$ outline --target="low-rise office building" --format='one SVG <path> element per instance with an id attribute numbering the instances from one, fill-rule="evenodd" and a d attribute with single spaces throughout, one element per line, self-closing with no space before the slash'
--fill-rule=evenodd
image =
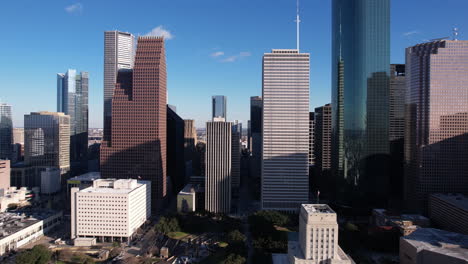
<path id="1" fill-rule="evenodd" d="M 468 264 L 468 236 L 457 233 L 454 233 L 437 229 L 427 228 L 420 228 L 408 236 L 402 237 L 400 239 L 400 264 Z"/>
<path id="2" fill-rule="evenodd" d="M 83 237 L 94 238 L 101 242 L 108 241 L 129 241 L 137 229 L 142 226 L 151 215 L 151 183 L 148 181 L 141 181 L 133 179 L 98 179 L 93 182 L 93 186 L 81 190 L 77 187 L 71 188 L 71 238 Z"/>
<path id="3" fill-rule="evenodd" d="M 39 188 L 34 188 L 33 190 L 29 190 L 25 187 L 19 188 L 13 187 L 9 187 L 11 188 L 0 190 L 0 212 L 5 212 L 8 208 L 8 206 L 13 205 L 17 207 L 21 207 L 23 206 L 30 205 L 30 201 L 35 197 L 38 198 Z"/>
<path id="4" fill-rule="evenodd" d="M 76 176 L 67 180 L 67 191 L 68 193 L 70 189 L 74 187 L 78 187 L 80 189 L 84 189 L 93 186 L 93 182 L 96 180 L 101 179 L 101 175 L 100 172 L 89 172 L 78 176 Z"/>
<path id="5" fill-rule="evenodd" d="M 417 214 L 404 214 L 394 213 L 390 211 L 383 209 L 373 209 L 372 213 L 371 222 L 373 225 L 381 227 L 386 226 L 390 226 L 398 228 L 400 235 L 405 236 L 410 234 L 419 228 L 424 227 L 422 228 L 430 227 L 430 219 L 421 215 Z"/>
<path id="6" fill-rule="evenodd" d="M 0 213 L 0 257 L 11 250 L 15 250 L 29 243 L 34 242 L 61 222 L 62 218 L 62 212 L 42 210 L 22 211 L 17 211 L 13 213 Z"/>
<path id="7" fill-rule="evenodd" d="M 462 194 L 432 194 L 429 198 L 429 216 L 432 221 L 438 226 L 446 230 L 463 234 L 468 235 L 468 197 Z"/>

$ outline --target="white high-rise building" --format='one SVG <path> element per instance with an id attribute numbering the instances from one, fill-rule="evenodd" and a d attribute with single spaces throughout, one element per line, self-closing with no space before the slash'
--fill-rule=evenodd
<path id="1" fill-rule="evenodd" d="M 110 132 L 111 116 L 112 99 L 117 77 L 117 73 L 119 69 L 132 69 L 134 62 L 134 36 L 129 33 L 117 31 L 105 31 L 104 34 L 104 137 L 108 136 Z"/>
<path id="2" fill-rule="evenodd" d="M 308 53 L 301 53 L 296 49 L 275 49 L 270 53 L 265 53 L 263 59 L 263 87 L 262 91 L 263 105 L 263 131 L 262 184 L 261 200 L 263 209 L 276 210 L 297 211 L 302 203 L 308 203 L 309 188 L 309 170 L 308 166 L 309 146 L 309 72 L 310 66 Z"/>
<path id="3" fill-rule="evenodd" d="M 207 142 L 206 143 L 206 171 L 205 194 L 205 209 L 210 212 L 219 213 L 229 213 L 231 205 L 232 175 L 232 158 L 231 154 L 232 148 L 232 122 L 224 122 L 223 118 L 218 119 L 214 119 L 219 121 L 207 122 L 206 129 Z"/>
<path id="4" fill-rule="evenodd" d="M 135 232 L 151 216 L 151 183 L 148 181 L 141 181 L 133 179 L 98 179 L 93 182 L 93 186 L 80 190 L 76 187 L 71 189 L 71 238 L 83 237 L 94 238 L 103 241 L 111 241 L 115 240 L 124 241 L 129 241 Z"/>

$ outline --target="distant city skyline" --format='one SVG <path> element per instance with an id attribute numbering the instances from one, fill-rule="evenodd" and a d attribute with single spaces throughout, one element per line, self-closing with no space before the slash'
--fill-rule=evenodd
<path id="1" fill-rule="evenodd" d="M 90 128 L 99 128 L 103 127 L 103 31 L 118 30 L 131 33 L 136 36 L 148 34 L 165 35 L 167 39 L 168 81 L 168 103 L 177 106 L 178 113 L 183 119 L 196 119 L 196 127 L 203 128 L 211 116 L 211 96 L 219 94 L 227 95 L 228 103 L 229 121 L 240 120 L 247 126 L 250 96 L 261 96 L 261 56 L 275 47 L 296 48 L 295 1 L 285 0 L 273 3 L 265 0 L 253 2 L 245 0 L 225 2 L 210 0 L 198 2 L 188 1 L 156 3 L 152 1 L 139 1 L 138 5 L 121 1 L 112 1 L 107 0 L 81 3 L 79 10 L 66 8 L 74 3 L 58 1 L 34 2 L 28 3 L 28 9 L 20 2 L 6 2 L 0 13 L 0 21 L 7 25 L 15 20 L 15 27 L 6 27 L 2 33 L 10 37 L 8 42 L 0 43 L 0 55 L 6 63 L 1 69 L 2 85 L 1 101 L 12 105 L 14 127 L 23 127 L 23 115 L 33 111 L 55 111 L 56 85 L 55 74 L 69 68 L 88 70 L 90 77 L 89 91 Z M 468 28 L 465 11 L 468 7 L 468 1 L 449 0 L 440 6 L 421 4 L 423 0 L 413 1 L 393 0 L 391 18 L 391 63 L 404 63 L 404 50 L 408 47 L 435 38 L 451 36 L 452 27 L 457 26 L 461 29 L 459 39 L 465 39 L 464 31 Z M 331 102 L 331 1 L 301 1 L 301 51 L 311 53 L 310 110 Z M 29 40 L 34 38 L 42 40 L 32 46 Z M 241 13 L 244 19 L 239 23 L 238 18 Z M 35 24 L 35 29 L 31 30 L 31 24 Z M 45 12 L 37 13 L 38 8 Z"/>

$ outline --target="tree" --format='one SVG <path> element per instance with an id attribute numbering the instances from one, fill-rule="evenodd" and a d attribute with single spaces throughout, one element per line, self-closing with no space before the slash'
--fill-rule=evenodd
<path id="1" fill-rule="evenodd" d="M 49 262 L 52 256 L 52 252 L 45 246 L 43 245 L 36 245 L 30 250 L 24 252 L 20 254 L 16 257 L 16 263 L 19 264 L 45 264 Z"/>
<path id="2" fill-rule="evenodd" d="M 177 218 L 173 217 L 166 217 L 162 216 L 158 222 L 155 227 L 155 230 L 164 234 L 169 234 L 167 233 L 173 232 L 180 231 L 180 227 Z"/>
<path id="3" fill-rule="evenodd" d="M 246 238 L 244 234 L 243 234 L 238 230 L 237 229 L 228 233 L 227 238 L 230 244 L 231 243 L 241 243 L 245 242 Z"/>
<path id="4" fill-rule="evenodd" d="M 237 254 L 229 254 L 225 261 L 224 259 L 224 261 L 223 264 L 242 264 L 246 263 L 246 259 L 243 257 Z"/>

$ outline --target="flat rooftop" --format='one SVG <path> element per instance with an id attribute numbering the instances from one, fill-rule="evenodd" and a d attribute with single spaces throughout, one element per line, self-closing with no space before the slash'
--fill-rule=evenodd
<path id="1" fill-rule="evenodd" d="M 306 211 L 309 214 L 321 213 L 326 214 L 337 214 L 326 204 L 302 204 L 302 206 Z"/>
<path id="2" fill-rule="evenodd" d="M 89 172 L 84 174 L 68 179 L 70 180 L 67 181 L 90 181 L 102 178 L 100 172 Z"/>
<path id="3" fill-rule="evenodd" d="M 411 234 L 401 238 L 403 239 L 418 249 L 418 251 L 426 250 L 436 252 L 458 258 L 463 259 L 468 259 L 468 236 L 463 234 L 455 233 L 437 229 L 429 228 L 420 228 L 415 231 Z"/>
<path id="4" fill-rule="evenodd" d="M 466 211 L 468 211 L 468 197 L 462 194 L 443 194 L 440 193 L 436 194 L 432 194 L 431 196 L 442 200 L 453 205 Z"/>
<path id="5" fill-rule="evenodd" d="M 129 193 L 145 184 L 149 184 L 149 181 L 144 181 L 132 179 L 99 179 L 98 181 L 103 184 L 97 184 L 98 187 L 92 186 L 79 191 L 79 193 L 97 193 L 118 194 L 124 194 Z M 137 184 L 131 184 L 133 180 Z M 96 182 L 93 183 L 96 186 Z M 115 185 L 119 185 L 116 188 Z M 124 184 L 117 184 L 122 183 Z"/>
<path id="6" fill-rule="evenodd" d="M 58 213 L 58 211 L 43 209 L 34 209 L 32 210 L 21 210 L 10 212 L 0 213 L 0 239 L 7 237 L 40 221 L 44 220 Z"/>

